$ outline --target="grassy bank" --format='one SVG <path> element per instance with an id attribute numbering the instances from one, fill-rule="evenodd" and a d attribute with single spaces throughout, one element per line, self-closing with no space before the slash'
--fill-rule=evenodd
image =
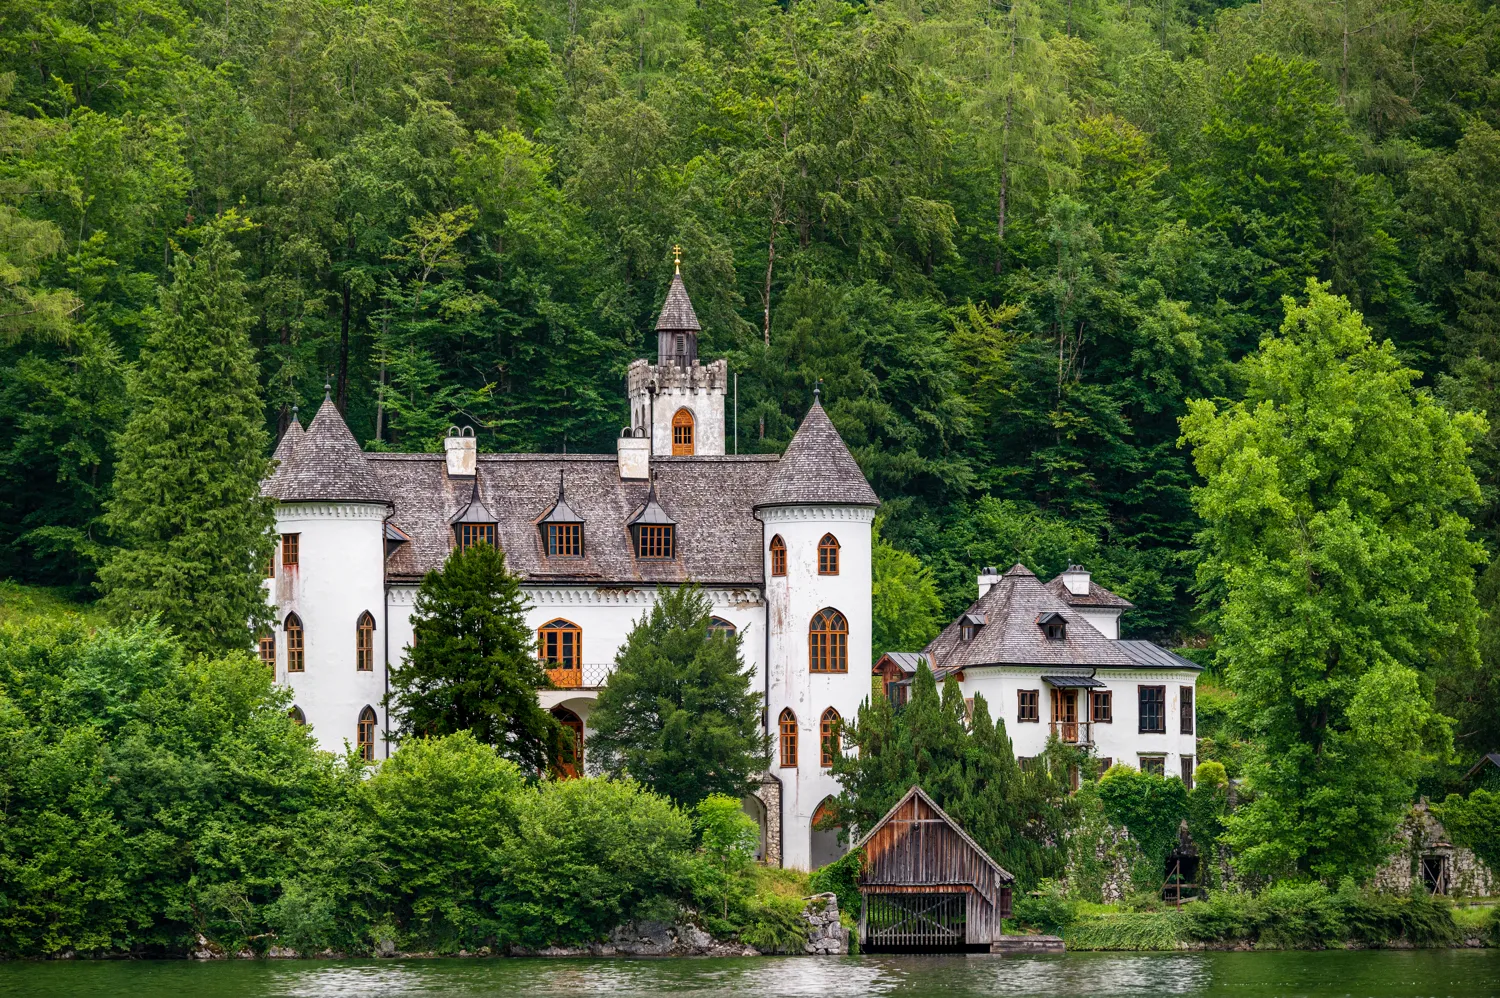
<path id="1" fill-rule="evenodd" d="M 70 597 L 67 590 L 25 585 L 7 580 L 0 580 L 0 625 L 28 623 L 43 619 L 61 621 L 76 620 L 92 628 L 103 624 L 103 617 L 93 604 L 81 603 Z"/>
<path id="2" fill-rule="evenodd" d="M 1354 895 L 1299 884 L 1297 890 L 1268 891 L 1259 896 L 1222 892 L 1210 901 L 1190 904 L 1181 911 L 1122 911 L 1092 904 L 1065 926 L 1048 927 L 1061 933 L 1071 951 L 1164 951 L 1199 948 L 1307 949 L 1384 947 L 1437 948 L 1474 945 L 1500 946 L 1500 905 L 1455 906 L 1442 899 L 1361 892 Z"/>

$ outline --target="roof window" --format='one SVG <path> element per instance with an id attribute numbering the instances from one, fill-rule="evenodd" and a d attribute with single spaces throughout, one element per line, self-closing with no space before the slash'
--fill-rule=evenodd
<path id="1" fill-rule="evenodd" d="M 1055 611 L 1049 611 L 1038 615 L 1037 624 L 1042 630 L 1047 640 L 1064 640 L 1066 636 L 1066 619 L 1059 613 Z"/>

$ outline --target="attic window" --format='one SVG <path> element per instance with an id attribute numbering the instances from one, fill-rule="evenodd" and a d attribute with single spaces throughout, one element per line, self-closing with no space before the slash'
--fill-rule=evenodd
<path id="1" fill-rule="evenodd" d="M 497 521 L 480 499 L 479 477 L 477 467 L 469 501 L 461 510 L 450 519 L 458 549 L 462 551 L 483 543 L 497 548 Z"/>
<path id="2" fill-rule="evenodd" d="M 1066 620 L 1062 615 L 1054 611 L 1041 614 L 1037 619 L 1038 626 L 1042 629 L 1047 640 L 1064 640 L 1066 636 Z"/>
<path id="3" fill-rule="evenodd" d="M 675 543 L 675 523 L 657 502 L 654 478 L 644 504 L 627 524 L 633 538 L 636 557 L 643 560 L 670 560 L 676 556 Z"/>
<path id="4" fill-rule="evenodd" d="M 565 497 L 562 472 L 560 470 L 558 496 L 553 505 L 538 522 L 547 556 L 554 558 L 581 558 L 584 553 L 583 519 L 571 508 Z"/>
<path id="5" fill-rule="evenodd" d="M 457 542 L 460 550 L 466 550 L 471 547 L 481 544 L 486 544 L 492 547 L 496 546 L 495 533 L 495 523 L 464 523 L 457 525 Z"/>
<path id="6" fill-rule="evenodd" d="M 965 614 L 960 620 L 960 639 L 966 643 L 972 641 L 987 621 L 987 614 Z"/>

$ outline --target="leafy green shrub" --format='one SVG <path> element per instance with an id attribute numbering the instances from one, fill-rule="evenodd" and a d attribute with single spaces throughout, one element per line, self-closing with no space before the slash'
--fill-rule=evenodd
<path id="1" fill-rule="evenodd" d="M 837 895 L 841 912 L 852 913 L 857 917 L 861 909 L 862 899 L 857 884 L 857 878 L 861 867 L 863 851 L 855 851 L 846 854 L 836 861 L 812 872 L 809 882 L 809 892 L 814 893 L 832 892 Z"/>
<path id="2" fill-rule="evenodd" d="M 747 926 L 740 932 L 740 940 L 763 953 L 802 953 L 808 939 L 809 925 L 802 915 L 806 904 L 799 898 L 761 895 L 751 902 Z"/>
<path id="3" fill-rule="evenodd" d="M 505 939 L 533 947 L 555 944 L 577 944 L 603 939 L 612 928 L 635 919 L 661 895 L 681 895 L 686 885 L 686 865 L 693 832 L 688 818 L 668 801 L 633 782 L 596 778 L 543 783 L 514 797 L 515 830 L 497 856 L 497 883 L 489 898 L 505 926 Z"/>
<path id="4" fill-rule="evenodd" d="M 1069 899 L 1061 885 L 1051 879 L 1044 879 L 1033 893 L 1014 899 L 1013 917 L 1022 924 L 1051 933 L 1059 934 L 1075 921 L 1077 916 L 1075 903 Z"/>
<path id="5" fill-rule="evenodd" d="M 1159 886 L 1166 857 L 1176 843 L 1180 824 L 1187 815 L 1187 792 L 1181 780 L 1138 771 L 1116 764 L 1099 780 L 1098 789 L 1108 819 L 1118 825 L 1123 825 L 1140 846 L 1146 860 L 1132 873 L 1138 887 Z"/>
<path id="6" fill-rule="evenodd" d="M 1342 942 L 1346 937 L 1347 929 L 1339 899 L 1322 884 L 1281 881 L 1274 884 L 1255 898 L 1258 939 L 1264 944 L 1289 948 L 1322 947 Z"/>
<path id="7" fill-rule="evenodd" d="M 1210 893 L 1206 899 L 1188 906 L 1184 911 L 1185 931 L 1190 938 L 1210 942 L 1226 942 L 1253 937 L 1257 928 L 1254 898 L 1247 892 L 1236 890 L 1218 890 Z"/>
<path id="8" fill-rule="evenodd" d="M 1500 836 L 1496 830 L 1500 828 L 1500 793 L 1477 788 L 1466 798 L 1451 793 L 1441 804 L 1432 805 L 1431 810 L 1451 836 L 1455 843 L 1469 848 L 1492 869 L 1500 871 Z"/>

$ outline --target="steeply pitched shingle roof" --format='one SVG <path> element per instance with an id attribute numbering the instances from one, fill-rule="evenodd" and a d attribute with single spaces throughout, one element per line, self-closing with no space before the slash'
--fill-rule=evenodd
<path id="1" fill-rule="evenodd" d="M 700 325 L 680 274 L 676 274 L 673 278 L 656 324 L 656 330 L 681 331 L 701 331 Z"/>
<path id="2" fill-rule="evenodd" d="M 1107 666 L 1129 666 L 1135 663 L 1118 647 L 1119 643 L 1104 636 L 1074 609 L 1048 589 L 1031 571 L 1018 564 L 1009 569 L 993 587 L 947 627 L 925 649 L 943 675 L 964 668 L 984 665 Z M 1064 639 L 1049 640 L 1037 621 L 1045 614 L 1058 613 L 1066 623 Z M 969 642 L 961 641 L 960 624 L 966 615 L 983 615 L 987 622 Z"/>
<path id="3" fill-rule="evenodd" d="M 775 473 L 756 503 L 756 507 L 792 505 L 825 505 L 829 504 L 879 506 L 878 499 L 819 402 L 815 401 L 778 463 Z"/>
<path id="4" fill-rule="evenodd" d="M 776 463 L 774 455 L 653 458 L 657 504 L 677 526 L 676 558 L 638 561 L 633 555 L 628 520 L 646 504 L 649 485 L 644 481 L 621 481 L 615 455 L 479 454 L 477 484 L 481 502 L 496 518 L 498 539 L 510 569 L 531 585 L 560 584 L 624 585 L 694 581 L 706 584 L 753 587 L 763 584 L 762 524 L 754 518 L 752 505 Z M 441 454 L 371 453 L 368 457 L 378 483 L 395 501 L 391 521 L 411 537 L 411 543 L 399 545 L 385 562 L 392 580 L 414 580 L 443 564 L 454 542 L 448 519 L 469 502 L 475 479 L 448 477 Z M 558 471 L 566 473 L 567 504 L 584 525 L 583 558 L 548 558 L 537 522 L 556 503 Z"/>
<path id="5" fill-rule="evenodd" d="M 344 422 L 332 401 L 326 398 L 309 427 L 288 445 L 289 456 L 276 470 L 263 488 L 263 493 L 285 502 L 312 501 L 385 503 L 389 501 L 388 493 L 377 483 L 368 460 Z M 289 430 L 276 450 L 279 455 L 294 431 Z"/>
<path id="6" fill-rule="evenodd" d="M 1091 608 L 1108 608 L 1129 609 L 1135 605 L 1090 579 L 1089 590 L 1086 594 L 1079 595 L 1073 593 L 1064 585 L 1063 576 L 1060 575 L 1046 583 L 1046 588 L 1071 606 Z"/>

